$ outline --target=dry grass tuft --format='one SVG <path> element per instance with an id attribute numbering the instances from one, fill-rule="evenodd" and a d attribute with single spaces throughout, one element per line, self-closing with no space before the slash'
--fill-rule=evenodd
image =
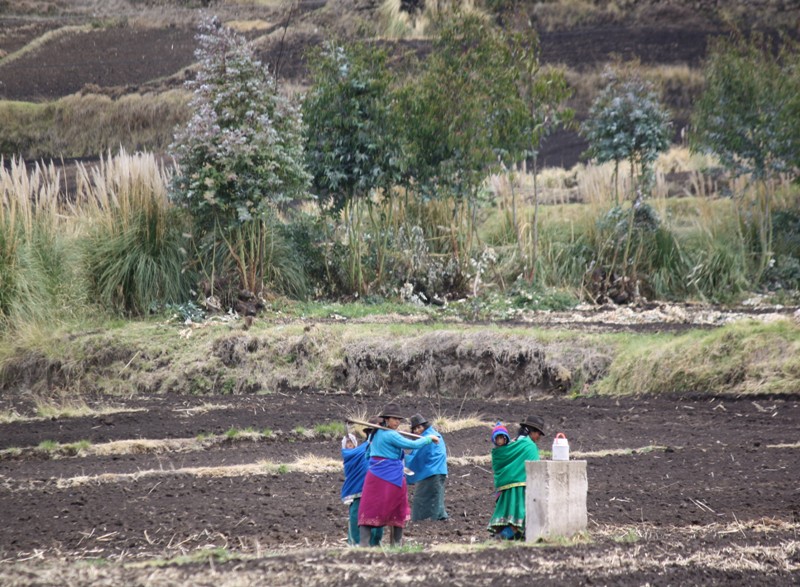
<path id="1" fill-rule="evenodd" d="M 255 19 L 253 20 L 234 20 L 225 22 L 225 26 L 240 33 L 246 33 L 256 31 L 261 31 L 273 28 L 274 24 L 260 19 Z"/>
<path id="2" fill-rule="evenodd" d="M 93 407 L 88 405 L 84 399 L 77 396 L 58 395 L 46 398 L 41 396 L 34 398 L 36 409 L 37 418 L 30 418 L 30 420 L 39 419 L 52 419 L 71 418 L 106 415 L 118 413 L 132 413 L 146 411 L 143 409 L 134 409 L 122 407 L 108 406 Z"/>
<path id="3" fill-rule="evenodd" d="M 341 461 L 319 456 L 310 453 L 297 458 L 295 462 L 289 465 L 289 469 L 293 472 L 308 473 L 320 473 L 334 471 L 341 469 L 342 465 Z"/>
<path id="4" fill-rule="evenodd" d="M 15 410 L 12 409 L 10 410 L 0 412 L 0 424 L 3 424 L 15 422 L 30 421 L 34 420 L 33 418 L 29 418 L 21 415 Z"/>
<path id="5" fill-rule="evenodd" d="M 333 472 L 341 470 L 342 465 L 340 461 L 308 454 L 297 459 L 292 463 L 276 463 L 272 461 L 262 460 L 256 463 L 229 466 L 209 467 L 189 467 L 169 470 L 159 469 L 144 470 L 133 473 L 88 475 L 59 479 L 55 482 L 58 489 L 65 489 L 83 486 L 113 483 L 134 482 L 155 477 L 185 475 L 197 477 L 216 478 L 240 477 L 258 475 L 266 475 L 285 474 L 290 472 L 307 474 Z"/>
<path id="6" fill-rule="evenodd" d="M 474 0 L 445 0 L 425 3 L 421 12 L 412 14 L 402 9 L 400 0 L 384 0 L 378 8 L 377 12 L 381 22 L 380 34 L 385 38 L 392 39 L 417 39 L 426 38 L 432 34 L 436 21 L 441 15 L 458 11 L 463 14 L 475 14 L 488 19 L 488 15 L 481 9 Z"/>
<path id="7" fill-rule="evenodd" d="M 346 413 L 346 420 L 356 420 L 364 422 L 368 422 L 370 417 L 365 408 Z M 366 427 L 362 425 L 347 423 L 348 431 L 352 431 L 361 438 L 366 438 L 366 434 L 364 431 Z"/>
<path id="8" fill-rule="evenodd" d="M 134 439 L 128 440 L 115 441 L 89 446 L 84 452 L 88 454 L 103 456 L 131 454 L 157 454 L 189 452 L 203 448 L 203 443 L 195 439 Z"/>
<path id="9" fill-rule="evenodd" d="M 442 415 L 438 415 L 433 418 L 432 424 L 440 433 L 447 433 L 465 429 L 482 427 L 492 429 L 493 423 L 484 421 L 476 414 L 460 418 L 452 418 Z"/>
<path id="10" fill-rule="evenodd" d="M 74 94 L 53 102 L 35 103 L 0 101 L 0 146 L 4 152 L 16 153 L 28 159 L 95 156 L 106 151 L 123 148 L 132 152 L 144 149 L 164 152 L 172 140 L 172 130 L 176 125 L 184 123 L 189 114 L 188 106 L 189 94 L 183 90 L 171 90 L 160 93 L 128 94 L 117 99 L 97 94 Z"/>
<path id="11" fill-rule="evenodd" d="M 800 442 L 796 443 L 787 443 L 775 444 L 767 445 L 767 448 L 788 449 L 796 449 L 800 448 Z"/>
<path id="12" fill-rule="evenodd" d="M 214 410 L 221 410 L 230 409 L 232 406 L 228 404 L 214 404 L 205 402 L 199 405 L 188 408 L 176 408 L 172 411 L 178 412 L 188 417 L 204 414 Z"/>
<path id="13" fill-rule="evenodd" d="M 615 456 L 627 456 L 633 454 L 638 454 L 656 451 L 663 451 L 668 447 L 659 445 L 650 445 L 638 448 L 632 448 L 614 449 L 595 451 L 570 451 L 570 458 L 574 459 L 597 458 L 601 458 Z"/>

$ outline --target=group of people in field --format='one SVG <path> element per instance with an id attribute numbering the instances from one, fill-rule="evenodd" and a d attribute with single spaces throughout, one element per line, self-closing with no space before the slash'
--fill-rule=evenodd
<path id="1" fill-rule="evenodd" d="M 369 420 L 370 427 L 365 428 L 366 439 L 360 445 L 354 433 L 347 434 L 342 440 L 342 453 L 345 477 L 341 492 L 342 501 L 349 506 L 348 544 L 355 546 L 380 546 L 387 529 L 391 546 L 401 546 L 407 521 L 435 520 L 442 521 L 449 519 L 445 504 L 445 490 L 447 475 L 447 453 L 444 438 L 421 413 L 410 417 L 410 433 L 398 430 L 405 419 L 396 403 L 389 403 L 378 417 Z M 495 507 L 487 529 L 495 538 L 512 540 L 525 539 L 525 460 L 540 460 L 536 441 L 545 434 L 543 418 L 531 416 L 522 421 L 513 442 L 507 428 L 499 421 L 492 431 L 492 467 L 494 475 Z M 408 484 L 415 485 L 412 505 L 408 505 Z"/>

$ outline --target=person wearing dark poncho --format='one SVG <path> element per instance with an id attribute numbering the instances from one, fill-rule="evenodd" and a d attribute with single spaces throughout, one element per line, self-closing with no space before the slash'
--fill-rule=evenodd
<path id="1" fill-rule="evenodd" d="M 494 512 L 488 526 L 488 530 L 494 537 L 502 539 L 525 539 L 525 496 L 526 476 L 525 461 L 539 461 L 538 447 L 529 436 L 522 436 L 513 442 L 509 442 L 510 437 L 506 427 L 499 421 L 493 430 L 492 439 L 495 446 L 492 450 L 492 467 L 494 474 L 494 486 L 496 493 L 496 502 Z"/>
<path id="2" fill-rule="evenodd" d="M 388 404 L 381 414 L 382 422 L 391 430 L 377 429 L 370 450 L 369 466 L 363 486 L 358 518 L 360 533 L 360 546 L 366 546 L 369 542 L 370 532 L 373 527 L 391 526 L 390 542 L 391 546 L 400 546 L 402 542 L 403 530 L 410 517 L 410 510 L 408 502 L 407 483 L 404 473 L 404 449 L 416 449 L 437 441 L 439 437 L 427 436 L 413 441 L 403 437 L 397 430 L 404 417 L 399 414 L 399 409 L 396 404 Z"/>
<path id="3" fill-rule="evenodd" d="M 369 447 L 375 429 L 368 428 L 363 431 L 368 435 L 366 441 L 359 446 L 354 435 L 350 433 L 342 439 L 342 454 L 345 478 L 341 491 L 341 498 L 344 504 L 349 505 L 348 544 L 354 546 L 358 546 L 360 539 L 358 523 L 358 514 L 364 481 L 368 466 Z M 369 542 L 370 546 L 380 546 L 383 534 L 383 527 L 372 528 Z M 377 425 L 377 420 L 369 422 Z"/>
<path id="4" fill-rule="evenodd" d="M 437 436 L 439 440 L 438 444 L 430 444 L 414 450 L 406 456 L 405 465 L 413 474 L 407 477 L 408 483 L 415 486 L 412 507 L 411 521 L 428 520 L 445 520 L 449 518 L 445 506 L 445 485 L 448 472 L 447 467 L 447 455 L 445 443 L 442 435 L 432 427 L 421 414 L 416 414 L 411 417 L 410 426 L 412 433 L 423 436 Z"/>

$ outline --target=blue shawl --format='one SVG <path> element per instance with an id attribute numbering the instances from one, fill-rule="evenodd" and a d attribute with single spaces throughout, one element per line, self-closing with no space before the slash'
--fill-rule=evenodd
<path id="1" fill-rule="evenodd" d="M 341 498 L 344 502 L 347 498 L 355 498 L 360 497 L 368 467 L 368 462 L 366 456 L 369 443 L 365 442 L 359 446 L 351 449 L 342 449 L 341 451 L 344 464 L 344 470 L 345 478 L 341 492 Z"/>

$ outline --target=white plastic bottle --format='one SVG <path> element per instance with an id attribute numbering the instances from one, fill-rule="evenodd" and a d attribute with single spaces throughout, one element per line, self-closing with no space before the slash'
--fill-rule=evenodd
<path id="1" fill-rule="evenodd" d="M 552 460 L 557 461 L 569 461 L 569 444 L 567 438 L 563 433 L 560 432 L 554 437 L 552 449 Z"/>

